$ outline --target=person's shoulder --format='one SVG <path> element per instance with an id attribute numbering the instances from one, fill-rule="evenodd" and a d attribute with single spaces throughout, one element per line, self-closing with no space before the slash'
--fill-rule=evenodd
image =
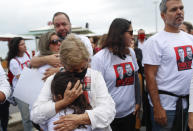
<path id="1" fill-rule="evenodd" d="M 135 52 L 133 48 L 129 47 L 130 52 L 133 54 L 135 54 Z"/>
<path id="2" fill-rule="evenodd" d="M 189 34 L 185 32 L 181 31 L 181 35 L 182 34 L 191 39 L 192 41 L 193 39 L 193 35 Z"/>
<path id="3" fill-rule="evenodd" d="M 93 58 L 99 58 L 103 59 L 109 52 L 109 50 L 105 48 L 103 49 L 102 49 L 93 56 Z"/>
<path id="4" fill-rule="evenodd" d="M 94 74 L 92 73 L 96 74 L 100 74 L 102 73 L 94 69 L 90 68 L 89 67 L 87 73 L 90 74 L 88 73 Z"/>
<path id="5" fill-rule="evenodd" d="M 89 42 L 89 41 L 88 37 L 81 35 L 76 35 L 75 33 L 75 37 L 79 38 L 84 42 Z"/>
<path id="6" fill-rule="evenodd" d="M 47 78 L 45 82 L 50 82 L 55 78 L 53 77 L 57 74 L 56 73 L 52 75 Z"/>
<path id="7" fill-rule="evenodd" d="M 14 64 L 12 65 L 16 64 L 20 64 L 18 62 L 18 58 L 12 58 L 10 61 L 10 65 Z"/>
<path id="8" fill-rule="evenodd" d="M 153 46 L 157 46 L 161 47 L 165 45 L 163 44 L 166 40 L 165 32 L 163 31 L 161 31 L 151 36 L 146 40 L 144 44 L 144 48 L 148 47 L 151 46 L 149 47 Z"/>
<path id="9" fill-rule="evenodd" d="M 164 31 L 159 31 L 161 32 L 156 33 L 148 38 L 145 42 L 145 43 L 149 41 L 157 41 L 155 40 L 160 39 L 161 36 L 161 38 L 165 36 L 165 35 Z"/>

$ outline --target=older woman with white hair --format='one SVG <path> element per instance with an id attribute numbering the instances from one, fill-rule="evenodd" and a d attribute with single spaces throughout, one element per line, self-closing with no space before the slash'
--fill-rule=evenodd
<path id="1" fill-rule="evenodd" d="M 89 60 L 89 53 L 81 40 L 73 35 L 68 35 L 61 45 L 60 50 L 60 60 L 64 70 L 65 71 L 73 72 L 75 76 L 80 78 L 80 79 L 85 84 L 81 85 L 79 79 L 71 90 L 71 83 L 69 82 L 66 90 L 64 94 L 64 98 L 56 102 L 52 101 L 51 87 L 51 83 L 55 75 L 50 76 L 46 81 L 42 89 L 38 98 L 32 108 L 31 115 L 31 119 L 36 123 L 40 124 L 44 124 L 51 118 L 74 101 L 80 94 L 84 93 L 93 109 L 87 110 L 82 114 L 73 114 L 62 116 L 59 120 L 55 122 L 55 130 L 72 130 L 76 129 L 80 125 L 91 125 L 91 127 L 94 131 L 96 129 L 102 131 L 110 131 L 111 129 L 109 125 L 113 121 L 115 114 L 115 104 L 113 100 L 109 94 L 105 83 L 101 73 L 92 69 L 88 68 Z M 84 92 L 82 87 L 84 85 Z"/>

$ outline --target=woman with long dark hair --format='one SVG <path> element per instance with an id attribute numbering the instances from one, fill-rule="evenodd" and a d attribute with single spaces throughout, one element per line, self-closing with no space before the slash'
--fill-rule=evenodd
<path id="1" fill-rule="evenodd" d="M 95 69 L 101 72 L 107 85 L 108 90 L 114 100 L 116 104 L 116 115 L 114 121 L 110 124 L 113 131 L 135 131 L 135 113 L 139 110 L 140 100 L 140 91 L 138 77 L 138 67 L 136 57 L 133 49 L 129 48 L 132 42 L 133 35 L 133 31 L 131 22 L 125 19 L 117 18 L 113 20 L 110 26 L 109 33 L 108 31 L 107 37 L 102 47 L 102 50 L 95 55 L 92 59 L 91 64 L 91 68 Z"/>
<path id="2" fill-rule="evenodd" d="M 18 80 L 20 76 L 21 72 L 24 68 L 25 67 L 30 67 L 30 57 L 28 53 L 26 51 L 26 47 L 24 39 L 21 37 L 15 37 L 9 42 L 8 47 L 9 49 L 7 57 L 8 64 L 8 68 L 11 73 L 12 73 L 14 77 L 12 81 L 13 90 L 15 88 Z M 20 100 L 16 98 L 16 101 L 22 117 L 23 127 L 24 125 L 24 131 L 31 131 L 33 126 L 30 120 L 29 109 L 29 105 Z"/>

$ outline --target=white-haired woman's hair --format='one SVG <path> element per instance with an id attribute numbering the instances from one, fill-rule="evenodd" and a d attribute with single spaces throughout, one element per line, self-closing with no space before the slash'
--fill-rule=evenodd
<path id="1" fill-rule="evenodd" d="M 66 40 L 63 40 L 61 45 L 60 48 L 60 56 L 61 64 L 69 69 L 74 68 L 72 67 L 77 66 L 81 64 L 82 62 L 90 60 L 89 59 L 89 53 L 86 47 L 82 41 L 77 37 L 73 34 L 69 34 L 65 39 Z"/>

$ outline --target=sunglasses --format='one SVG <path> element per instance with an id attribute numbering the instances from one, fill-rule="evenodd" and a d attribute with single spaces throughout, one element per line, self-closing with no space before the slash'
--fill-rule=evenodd
<path id="1" fill-rule="evenodd" d="M 125 31 L 127 32 L 131 35 L 133 35 L 133 30 L 129 31 Z"/>
<path id="2" fill-rule="evenodd" d="M 59 43 L 57 42 L 62 42 L 60 39 L 58 40 L 52 40 L 51 39 L 50 44 L 54 44 L 57 45 Z"/>

